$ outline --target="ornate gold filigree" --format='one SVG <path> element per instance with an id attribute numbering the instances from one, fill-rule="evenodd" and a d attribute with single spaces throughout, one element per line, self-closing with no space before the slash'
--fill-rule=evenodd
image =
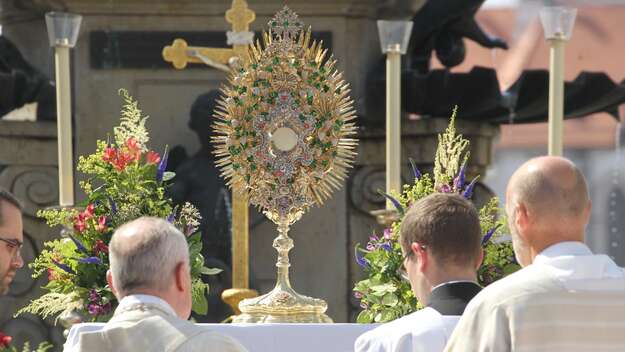
<path id="1" fill-rule="evenodd" d="M 275 289 L 267 295 L 241 302 L 240 307 L 244 317 L 237 321 L 291 321 L 326 322 L 331 320 L 323 314 L 328 306 L 321 300 L 298 295 L 290 286 L 288 278 L 288 251 L 293 248 L 293 242 L 288 236 L 288 229 L 311 205 L 320 205 L 329 198 L 333 189 L 338 189 L 355 155 L 356 140 L 350 137 L 357 131 L 354 123 L 355 113 L 348 86 L 335 66 L 337 61 L 331 57 L 327 58 L 321 42 L 311 41 L 311 29 L 303 30 L 303 24 L 294 12 L 285 6 L 268 24 L 270 29 L 263 34 L 263 45 L 258 41 L 249 48 L 249 60 L 229 76 L 229 84 L 222 88 L 223 96 L 216 111 L 214 129 L 218 135 L 213 138 L 219 165 L 229 186 L 239 189 L 249 196 L 250 203 L 257 205 L 269 219 L 278 225 L 279 235 L 273 243 L 278 253 L 278 282 Z"/>

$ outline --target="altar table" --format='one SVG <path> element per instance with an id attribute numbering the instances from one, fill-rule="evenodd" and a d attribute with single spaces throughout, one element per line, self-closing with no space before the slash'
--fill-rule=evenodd
<path id="1" fill-rule="evenodd" d="M 314 352 L 353 352 L 354 343 L 357 337 L 363 333 L 376 327 L 378 324 L 197 324 L 203 327 L 230 336 L 238 341 L 251 352 L 279 352 L 283 351 Z M 73 346 L 77 343 L 79 332 L 96 331 L 103 327 L 104 323 L 84 323 L 75 325 L 70 330 L 65 347 L 65 351 L 71 351 Z"/>

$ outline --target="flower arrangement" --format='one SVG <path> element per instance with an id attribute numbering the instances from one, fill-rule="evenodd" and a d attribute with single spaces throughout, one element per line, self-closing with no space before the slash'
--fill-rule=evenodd
<path id="1" fill-rule="evenodd" d="M 114 127 L 114 141 L 98 141 L 95 153 L 79 159 L 77 169 L 89 177 L 80 184 L 87 197 L 83 208 L 46 209 L 38 212 L 38 216 L 44 218 L 50 227 L 63 226 L 63 238 L 44 242 L 44 249 L 30 266 L 34 270 L 33 278 L 46 274 L 49 282 L 43 288 L 48 292 L 20 310 L 17 314 L 28 312 L 45 318 L 75 311 L 91 321 L 108 321 L 118 303 L 106 281 L 106 273 L 109 267 L 108 245 L 114 231 L 118 226 L 142 216 L 161 217 L 174 224 L 187 236 L 190 254 L 191 274 L 193 281 L 193 311 L 204 315 L 208 308 L 206 297 L 208 286 L 200 280 L 202 274 L 216 274 L 221 270 L 205 268 L 202 253 L 201 233 L 196 232 L 200 216 L 198 210 L 188 203 L 179 208 L 173 206 L 172 201 L 165 197 L 165 188 L 175 174 L 165 171 L 167 162 L 167 149 L 162 156 L 146 147 L 149 137 L 145 125 L 147 117 L 143 117 L 137 103 L 123 88 L 119 92 L 124 101 L 119 127 Z"/>
<path id="2" fill-rule="evenodd" d="M 0 352 L 45 352 L 53 348 L 54 346 L 48 342 L 41 342 L 35 350 L 31 350 L 29 341 L 23 345 L 21 349 L 17 347 L 12 344 L 12 340 L 13 340 L 11 336 L 5 334 L 4 332 L 0 331 Z"/>
<path id="3" fill-rule="evenodd" d="M 455 108 L 445 133 L 440 135 L 432 178 L 428 173 L 422 175 L 411 160 L 415 180 L 413 185 L 404 185 L 402 194 L 385 195 L 394 204 L 401 218 L 384 231 L 381 237 L 371 236 L 365 248 L 356 247 L 356 262 L 368 273 L 368 278 L 357 283 L 353 289 L 355 297 L 360 300 L 363 309 L 357 317 L 357 323 L 381 323 L 394 320 L 421 308 L 411 289 L 410 284 L 401 278 L 397 272 L 402 263 L 403 258 L 399 241 L 401 221 L 405 209 L 415 202 L 435 192 L 450 193 L 458 193 L 470 200 L 479 175 L 467 183 L 466 170 L 469 153 L 467 149 L 470 143 L 455 131 Z M 495 196 L 479 210 L 481 228 L 483 232 L 484 260 L 478 271 L 478 279 L 481 285 L 487 285 L 519 269 L 510 242 L 496 240 L 502 235 L 506 225 L 505 218 L 499 216 L 499 201 Z"/>

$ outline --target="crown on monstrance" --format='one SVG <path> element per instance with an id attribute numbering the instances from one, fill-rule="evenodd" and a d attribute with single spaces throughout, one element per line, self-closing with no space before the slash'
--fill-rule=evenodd
<path id="1" fill-rule="evenodd" d="M 335 67 L 336 61 L 331 57 L 327 59 L 321 42 L 311 41 L 311 29 L 303 30 L 303 24 L 295 13 L 285 6 L 268 24 L 269 30 L 263 34 L 263 44 L 257 42 L 249 47 L 249 59 L 229 77 L 229 84 L 222 88 L 223 96 L 216 111 L 214 128 L 218 135 L 212 139 L 216 146 L 215 154 L 219 157 L 218 165 L 227 179 L 229 185 L 248 193 L 250 202 L 261 207 L 272 220 L 300 214 L 313 204 L 319 205 L 330 196 L 332 189 L 338 189 L 353 159 L 356 140 L 347 138 L 357 130 L 352 121 L 355 115 L 347 84 Z"/>

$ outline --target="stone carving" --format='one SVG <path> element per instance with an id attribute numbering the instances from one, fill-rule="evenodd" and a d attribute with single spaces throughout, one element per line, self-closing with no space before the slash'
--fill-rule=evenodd
<path id="1" fill-rule="evenodd" d="M 33 167 L 11 166 L 6 168 L 0 176 L 0 184 L 5 184 L 22 202 L 24 206 L 24 214 L 35 217 L 37 210 L 53 205 L 58 204 L 58 180 L 57 169 L 52 167 Z"/>

